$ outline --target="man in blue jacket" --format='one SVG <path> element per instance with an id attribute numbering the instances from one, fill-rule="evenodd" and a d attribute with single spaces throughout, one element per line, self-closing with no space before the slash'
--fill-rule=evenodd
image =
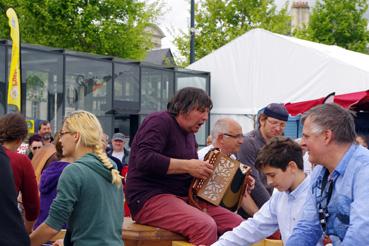
<path id="1" fill-rule="evenodd" d="M 309 162 L 318 164 L 311 175 L 312 187 L 309 193 L 303 211 L 302 217 L 294 229 L 292 234 L 286 244 L 287 246 L 314 245 L 323 235 L 325 244 L 342 245 L 369 245 L 368 233 L 369 229 L 369 187 L 367 183 L 369 172 L 369 150 L 355 143 L 355 126 L 353 117 L 350 112 L 335 104 L 325 104 L 314 107 L 302 117 L 303 129 L 302 146 L 306 147 L 309 154 Z"/>

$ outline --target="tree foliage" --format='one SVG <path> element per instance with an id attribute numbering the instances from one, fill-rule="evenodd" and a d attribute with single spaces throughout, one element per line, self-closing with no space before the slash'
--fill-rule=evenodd
<path id="1" fill-rule="evenodd" d="M 304 29 L 295 31 L 294 35 L 300 38 L 331 45 L 336 45 L 348 49 L 361 52 L 367 52 L 367 46 L 369 38 L 369 33 L 367 29 L 368 21 L 363 17 L 368 7 L 368 4 L 366 0 L 322 0 L 322 2 L 317 2 L 310 17 L 309 25 Z"/>
<path id="2" fill-rule="evenodd" d="M 7 8 L 13 7 L 17 13 L 20 25 L 22 42 L 70 49 L 74 50 L 121 57 L 126 58 L 141 59 L 152 46 L 150 36 L 144 29 L 153 22 L 160 13 L 159 8 L 160 4 L 157 2 L 149 5 L 143 1 L 120 0 L 32 0 L 0 0 L 0 9 L 3 14 L 0 17 L 0 38 L 9 39 L 9 29 L 5 13 Z"/>
<path id="3" fill-rule="evenodd" d="M 248 31 L 254 28 L 261 28 L 282 34 L 286 34 L 290 32 L 290 18 L 287 13 L 287 5 L 278 12 L 273 0 L 198 0 L 195 9 L 195 27 L 196 31 L 195 38 L 195 51 L 196 60 L 208 54 Z M 189 59 L 189 52 L 190 34 L 182 33 L 175 38 L 175 43 L 179 50 L 182 56 L 187 57 L 187 64 Z"/>

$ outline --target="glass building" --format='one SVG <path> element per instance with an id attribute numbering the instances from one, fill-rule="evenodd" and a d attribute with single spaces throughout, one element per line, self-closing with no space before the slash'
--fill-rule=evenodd
<path id="1" fill-rule="evenodd" d="M 174 95 L 176 91 L 184 87 L 191 86 L 205 89 L 209 94 L 210 88 L 210 73 L 170 67 L 164 67 L 142 62 L 126 60 L 113 57 L 96 55 L 41 46 L 22 44 L 21 51 L 22 107 L 21 111 L 29 119 L 34 120 L 36 130 L 39 123 L 43 120 L 49 120 L 54 131 L 60 128 L 65 115 L 74 110 L 83 109 L 94 113 L 100 120 L 105 132 L 110 136 L 116 132 L 121 132 L 127 135 L 132 139 L 145 116 L 152 112 L 166 109 L 167 102 Z M 11 54 L 11 41 L 0 41 L 0 64 L 3 64 L 0 69 L 0 116 L 6 112 L 7 98 L 7 85 Z M 205 145 L 207 136 L 209 132 L 209 122 L 197 133 L 196 137 L 199 145 Z"/>

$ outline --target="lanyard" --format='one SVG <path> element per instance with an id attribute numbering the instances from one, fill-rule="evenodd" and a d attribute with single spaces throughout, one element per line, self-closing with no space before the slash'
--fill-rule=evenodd
<path id="1" fill-rule="evenodd" d="M 331 178 L 329 178 L 329 174 L 328 170 L 326 170 L 322 180 L 321 185 L 320 199 L 318 203 L 318 209 L 319 221 L 321 225 L 324 235 L 324 245 L 330 245 L 328 244 L 332 242 L 331 241 L 329 237 L 326 232 L 327 232 L 327 218 L 329 217 L 328 206 L 329 203 L 333 192 L 334 182 L 335 184 L 335 179 Z"/>

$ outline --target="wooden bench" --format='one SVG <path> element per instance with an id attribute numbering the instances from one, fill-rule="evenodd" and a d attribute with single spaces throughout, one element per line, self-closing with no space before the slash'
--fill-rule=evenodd
<path id="1" fill-rule="evenodd" d="M 283 246 L 283 242 L 280 240 L 274 240 L 266 239 L 252 245 L 253 246 Z M 172 244 L 172 246 L 193 246 L 193 244 L 187 242 L 181 241 L 173 241 Z"/>
<path id="2" fill-rule="evenodd" d="M 173 241 L 171 246 L 195 246 L 192 244 L 187 242 L 181 241 Z"/>
<path id="3" fill-rule="evenodd" d="M 186 238 L 178 234 L 160 228 L 138 224 L 134 222 L 131 218 L 125 216 L 124 223 L 122 233 L 122 237 L 126 246 L 193 246 L 193 244 L 187 242 Z M 255 246 L 283 246 L 282 240 L 272 240 L 266 239 L 252 245 Z"/>
<path id="4" fill-rule="evenodd" d="M 160 228 L 138 224 L 134 222 L 131 218 L 125 216 L 122 232 L 122 237 L 126 246 L 172 246 L 172 241 L 180 241 L 185 242 L 186 238 L 178 234 Z"/>
<path id="5" fill-rule="evenodd" d="M 252 245 L 253 246 L 283 246 L 283 241 L 281 240 L 277 240 L 265 239 L 257 243 Z"/>
<path id="6" fill-rule="evenodd" d="M 186 238 L 180 235 L 160 228 L 137 224 L 130 217 L 125 217 L 122 232 L 122 237 L 125 243 L 125 246 L 193 246 L 193 244 L 187 242 Z M 282 240 L 274 240 L 266 239 L 252 245 L 255 246 L 283 246 Z M 63 239 L 67 230 L 63 229 L 49 241 L 53 242 L 59 239 Z"/>

